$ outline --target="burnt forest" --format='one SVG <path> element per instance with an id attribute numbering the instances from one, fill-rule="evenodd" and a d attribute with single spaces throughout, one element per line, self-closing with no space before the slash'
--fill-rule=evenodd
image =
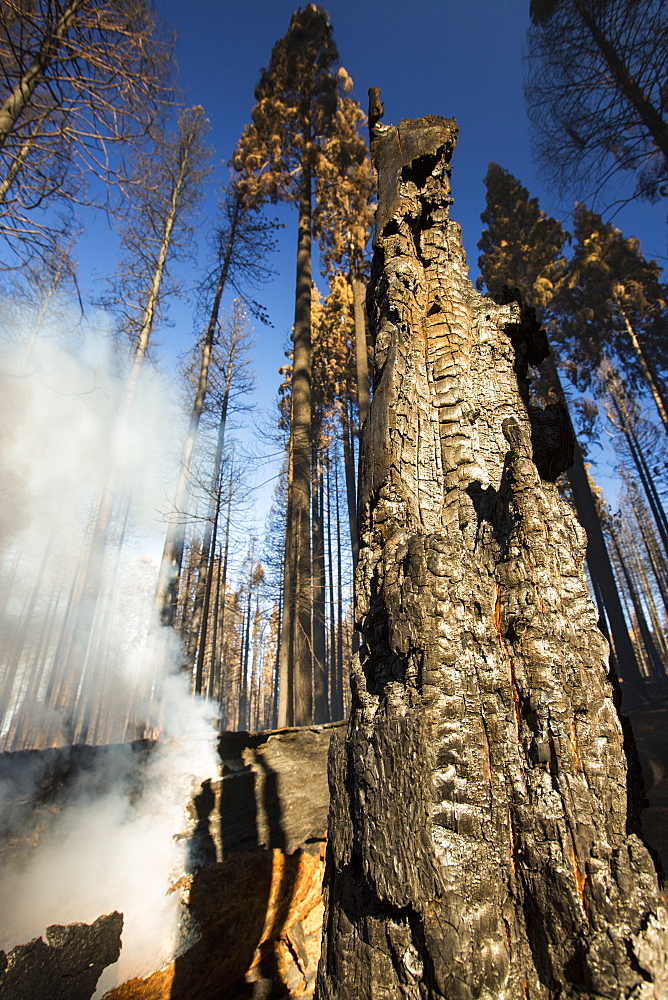
<path id="1" fill-rule="evenodd" d="M 668 1000 L 668 352 L 668 8 L 664 0 L 474 0 L 292 4 L 287 0 L 0 0 L 0 1000 Z"/>

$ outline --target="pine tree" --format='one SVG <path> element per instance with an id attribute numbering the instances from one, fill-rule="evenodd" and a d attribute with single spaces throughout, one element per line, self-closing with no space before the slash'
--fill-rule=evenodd
<path id="1" fill-rule="evenodd" d="M 198 429 L 208 390 L 210 364 L 220 330 L 219 317 L 222 297 L 227 285 L 231 285 L 262 321 L 269 322 L 261 305 L 243 295 L 248 287 L 266 280 L 271 273 L 264 263 L 264 255 L 275 247 L 272 235 L 275 224 L 265 221 L 255 207 L 247 205 L 233 180 L 225 195 L 222 208 L 222 224 L 216 229 L 214 238 L 215 264 L 205 282 L 203 290 L 209 306 L 209 318 L 199 346 L 199 367 L 196 386 L 191 406 L 188 428 L 183 448 L 174 504 L 174 515 L 170 520 L 164 544 L 156 593 L 157 608 L 162 624 L 173 625 L 185 539 L 184 514 L 188 498 L 192 470 L 191 465 Z"/>
<path id="2" fill-rule="evenodd" d="M 485 227 L 478 243 L 481 254 L 477 261 L 482 275 L 478 282 L 479 289 L 484 286 L 491 295 L 500 294 L 504 285 L 518 288 L 526 302 L 538 309 L 543 309 L 550 301 L 563 274 L 566 262 L 561 252 L 568 236 L 558 221 L 550 218 L 541 210 L 537 198 L 530 198 L 528 190 L 510 172 L 491 161 L 485 178 L 486 194 L 486 207 L 480 217 Z"/>
<path id="3" fill-rule="evenodd" d="M 355 335 L 355 396 L 357 401 L 360 428 L 365 421 L 369 406 L 369 369 L 364 298 L 368 267 L 366 252 L 374 217 L 375 182 L 367 147 L 360 133 L 361 127 L 366 124 L 366 117 L 355 99 L 349 96 L 339 98 L 336 115 L 336 128 L 326 144 L 322 167 L 317 180 L 317 208 L 315 213 L 316 233 L 320 241 L 322 257 L 330 282 L 339 273 L 345 274 L 351 288 Z M 344 71 L 340 71 L 346 91 L 352 88 L 352 83 Z"/>
<path id="4" fill-rule="evenodd" d="M 646 261 L 637 239 L 624 237 L 620 230 L 580 203 L 574 211 L 574 252 L 551 308 L 558 313 L 559 340 L 569 359 L 569 374 L 580 389 L 598 381 L 598 369 L 606 356 L 619 361 L 627 377 L 634 385 L 649 389 L 663 425 L 668 432 L 668 401 L 661 375 L 668 369 L 668 356 L 663 335 L 663 325 L 667 317 L 666 292 L 660 281 L 661 270 L 655 261 Z"/>
<path id="5" fill-rule="evenodd" d="M 312 562 L 310 538 L 311 464 L 311 252 L 313 181 L 323 156 L 323 145 L 334 129 L 338 83 L 334 68 L 338 54 L 332 39 L 332 30 L 326 12 L 312 4 L 294 13 L 286 36 L 275 43 L 269 63 L 256 88 L 252 121 L 242 133 L 234 158 L 235 168 L 241 173 L 248 197 L 295 202 L 299 210 L 292 384 L 287 511 L 287 530 L 282 631 L 279 724 L 306 724 L 313 718 L 312 607 Z"/>

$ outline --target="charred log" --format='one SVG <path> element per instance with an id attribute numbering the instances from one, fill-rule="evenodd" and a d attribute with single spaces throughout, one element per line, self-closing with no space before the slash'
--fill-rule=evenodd
<path id="1" fill-rule="evenodd" d="M 19 945 L 7 954 L 0 952 L 0 999 L 5 1000 L 47 1000 L 91 1000 L 103 968 L 117 961 L 121 947 L 122 914 L 116 912 L 100 917 L 91 924 L 77 923 L 66 925 L 53 925 L 47 928 L 45 941 L 40 937 L 26 944 Z"/>
<path id="2" fill-rule="evenodd" d="M 370 308 L 376 354 L 376 387 L 362 442 L 360 496 L 360 551 L 356 577 L 357 624 L 364 641 L 352 667 L 353 705 L 346 741 L 332 741 L 326 915 L 317 995 L 323 1000 L 524 1000 L 656 998 L 668 992 L 666 915 L 658 890 L 656 870 L 628 807 L 624 739 L 608 674 L 608 652 L 582 573 L 586 536 L 552 481 L 572 459 L 573 442 L 562 414 L 531 409 L 526 372 L 548 352 L 545 335 L 517 301 L 497 303 L 476 293 L 469 281 L 458 225 L 450 219 L 450 159 L 458 133 L 454 121 L 433 116 L 383 127 L 377 93 L 372 104 L 372 153 L 380 181 Z"/>

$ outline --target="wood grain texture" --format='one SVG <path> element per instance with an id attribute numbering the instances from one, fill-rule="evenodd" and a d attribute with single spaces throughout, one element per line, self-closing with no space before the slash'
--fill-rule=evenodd
<path id="1" fill-rule="evenodd" d="M 357 617 L 364 643 L 352 666 L 353 708 L 346 739 L 332 740 L 326 914 L 317 995 L 322 1000 L 473 1000 L 658 999 L 668 995 L 667 927 L 653 863 L 639 835 L 639 797 L 628 794 L 624 738 L 608 674 L 608 647 L 600 632 L 583 571 L 585 535 L 552 481 L 572 460 L 572 444 L 562 413 L 531 411 L 527 372 L 548 354 L 545 335 L 519 301 L 495 302 L 478 294 L 469 282 L 459 227 L 450 218 L 450 159 L 458 133 L 454 121 L 430 116 L 393 127 L 374 124 L 373 152 L 380 194 L 369 309 L 376 350 L 376 385 L 362 444 L 360 496 L 360 553 L 356 576 Z"/>

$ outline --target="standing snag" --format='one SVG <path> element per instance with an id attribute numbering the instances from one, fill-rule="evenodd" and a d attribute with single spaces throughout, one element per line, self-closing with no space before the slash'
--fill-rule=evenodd
<path id="1" fill-rule="evenodd" d="M 529 401 L 527 372 L 547 354 L 545 334 L 517 300 L 497 305 L 470 286 L 458 225 L 450 220 L 449 164 L 458 131 L 454 121 L 431 116 L 390 127 L 381 125 L 374 101 L 372 154 L 379 177 L 379 203 L 369 304 L 376 351 L 376 388 L 362 443 L 360 494 L 360 552 L 356 580 L 357 618 L 364 642 L 352 665 L 353 706 L 346 742 L 335 743 L 329 768 L 332 792 L 325 924 L 318 990 L 319 999 L 564 1000 L 568 998 L 656 998 L 667 995 L 666 912 L 660 906 L 655 867 L 639 835 L 637 798 L 627 796 L 624 740 L 608 676 L 608 654 L 583 577 L 584 534 L 551 480 L 571 461 L 572 444 L 558 405 L 536 414 Z"/>

